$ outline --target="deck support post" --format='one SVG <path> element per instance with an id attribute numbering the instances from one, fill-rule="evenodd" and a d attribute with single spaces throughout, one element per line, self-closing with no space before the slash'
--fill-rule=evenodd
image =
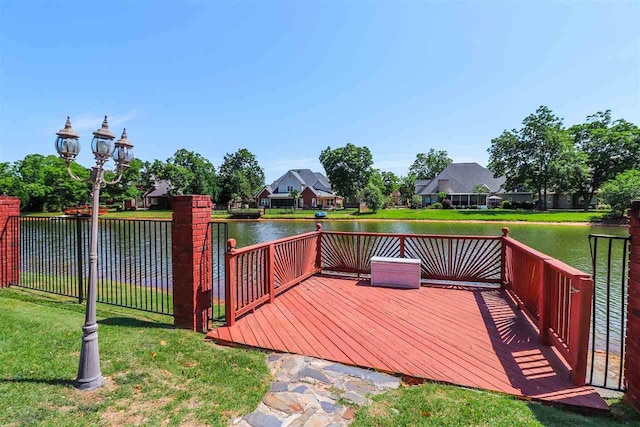
<path id="1" fill-rule="evenodd" d="M 212 253 L 209 240 L 212 202 L 210 197 L 205 195 L 187 195 L 172 197 L 172 256 L 174 326 L 185 328 L 200 332 L 206 332 L 208 328 L 209 312 L 211 308 L 212 276 L 211 271 Z"/>
<path id="2" fill-rule="evenodd" d="M 572 292 L 570 296 L 571 300 L 571 305 L 574 309 L 571 312 L 571 316 L 569 323 L 573 329 L 571 332 L 569 347 L 572 351 L 572 356 L 571 367 L 572 365 L 571 377 L 574 384 L 578 386 L 584 386 L 586 382 L 587 360 L 590 333 L 589 328 L 591 312 L 591 304 L 593 292 L 593 281 L 589 276 L 576 279 L 580 282 L 578 288 L 579 292 Z"/>
<path id="3" fill-rule="evenodd" d="M 0 253 L 2 257 L 0 260 L 0 288 L 7 287 L 13 284 L 17 284 L 19 280 L 20 270 L 20 202 L 19 198 L 10 196 L 0 196 Z"/>
<path id="4" fill-rule="evenodd" d="M 267 271 L 266 269 L 267 278 L 266 276 L 268 286 L 269 298 L 269 303 L 273 303 L 275 299 L 275 267 L 274 263 L 275 257 L 275 248 L 273 244 L 270 244 L 266 252 L 267 256 Z"/>
<path id="5" fill-rule="evenodd" d="M 629 211 L 631 244 L 629 254 L 629 275 L 627 317 L 627 334 L 625 342 L 626 346 L 625 353 L 625 374 L 627 389 L 624 399 L 637 410 L 640 411 L 640 201 L 634 201 Z"/>
<path id="6" fill-rule="evenodd" d="M 233 255 L 235 251 L 236 243 L 236 239 L 228 239 L 227 244 L 227 252 L 225 255 L 225 320 L 227 326 L 233 326 L 235 322 L 236 295 L 235 294 L 236 279 L 235 266 Z"/>
<path id="7" fill-rule="evenodd" d="M 509 237 L 509 231 L 510 231 L 508 227 L 502 227 L 501 251 L 501 262 L 500 279 L 500 283 L 501 289 L 506 289 L 507 285 L 506 280 L 506 265 L 507 261 L 506 256 L 506 246 L 505 238 Z"/>
<path id="8" fill-rule="evenodd" d="M 316 225 L 316 230 L 318 234 L 317 242 L 317 246 L 316 251 L 317 249 L 315 265 L 317 272 L 321 272 L 322 270 L 322 226 L 319 222 Z"/>
<path id="9" fill-rule="evenodd" d="M 539 286 L 540 291 L 539 330 L 540 340 L 543 345 L 552 345 L 549 333 L 549 330 L 551 326 L 551 303 L 550 305 L 551 298 L 549 286 L 546 285 L 553 282 L 552 276 L 554 273 L 552 269 L 546 266 L 546 262 L 541 259 L 540 273 L 537 286 Z"/>

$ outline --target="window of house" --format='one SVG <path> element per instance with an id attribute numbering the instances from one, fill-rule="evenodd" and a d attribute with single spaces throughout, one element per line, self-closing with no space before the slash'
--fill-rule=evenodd
<path id="1" fill-rule="evenodd" d="M 293 191 L 294 187 L 293 189 L 293 186 L 287 186 L 287 192 L 289 192 Z"/>
<path id="2" fill-rule="evenodd" d="M 260 204 L 262 205 L 260 206 L 269 206 L 269 199 L 267 198 L 261 198 Z"/>
<path id="3" fill-rule="evenodd" d="M 333 206 L 334 204 L 334 199 L 328 199 L 327 202 L 328 206 Z"/>

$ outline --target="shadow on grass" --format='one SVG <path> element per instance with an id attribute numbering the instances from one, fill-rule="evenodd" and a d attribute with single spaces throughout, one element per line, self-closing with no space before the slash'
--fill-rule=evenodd
<path id="1" fill-rule="evenodd" d="M 74 380 L 64 379 L 52 379 L 30 378 L 0 378 L 0 383 L 5 383 L 14 384 L 25 383 L 42 384 L 60 386 L 74 386 Z"/>
<path id="2" fill-rule="evenodd" d="M 152 321 L 147 321 L 135 318 L 119 317 L 112 317 L 100 320 L 97 323 L 101 325 L 116 326 L 132 327 L 139 328 L 152 328 L 171 329 L 175 329 L 174 324 L 154 322 Z"/>
<path id="3" fill-rule="evenodd" d="M 582 410 L 578 408 L 568 408 L 550 406 L 536 403 L 527 403 L 529 409 L 538 421 L 543 425 L 579 425 L 588 422 L 602 427 L 611 426 L 636 425 L 640 422 L 640 415 L 636 412 L 626 403 L 620 399 L 614 402 L 609 402 L 610 408 L 610 413 L 596 411 Z M 580 416 L 589 417 L 585 419 Z"/>

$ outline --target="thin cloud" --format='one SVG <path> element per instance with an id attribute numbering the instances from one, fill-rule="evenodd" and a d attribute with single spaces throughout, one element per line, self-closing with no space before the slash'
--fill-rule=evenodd
<path id="1" fill-rule="evenodd" d="M 104 119 L 104 115 L 98 115 L 91 113 L 93 114 L 84 114 L 75 117 L 71 117 L 72 127 L 78 132 L 87 132 L 96 130 L 100 127 Z M 109 115 L 108 120 L 110 127 L 116 128 L 121 126 L 138 116 L 136 111 L 131 111 L 123 114 Z"/>

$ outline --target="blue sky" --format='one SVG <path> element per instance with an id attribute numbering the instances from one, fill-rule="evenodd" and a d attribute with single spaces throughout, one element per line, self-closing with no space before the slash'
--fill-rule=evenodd
<path id="1" fill-rule="evenodd" d="M 81 164 L 91 164 L 88 144 L 104 113 L 111 117 L 112 128 L 118 135 L 125 125 L 138 158 L 165 160 L 180 147 L 197 151 L 219 166 L 224 154 L 245 147 L 256 154 L 269 182 L 291 167 L 321 170 L 317 157 L 322 149 L 351 143 L 370 147 L 376 167 L 404 174 L 417 153 L 433 148 L 447 150 L 455 161 L 475 161 L 486 165 L 489 142 L 506 128 L 517 127 L 525 116 L 544 103 L 570 125 L 599 110 L 612 109 L 614 115 L 640 124 L 640 2 L 438 1 L 118 1 L 98 2 L 0 0 L 0 161 L 14 161 L 30 153 L 54 153 L 53 140 L 68 114 L 82 137 Z"/>

